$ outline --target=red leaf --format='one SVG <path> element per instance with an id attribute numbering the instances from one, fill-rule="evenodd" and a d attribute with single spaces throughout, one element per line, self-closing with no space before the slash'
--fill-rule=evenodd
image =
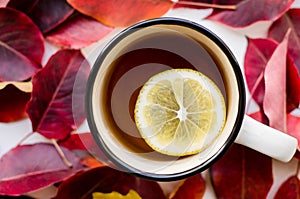
<path id="1" fill-rule="evenodd" d="M 87 78 L 90 70 L 90 66 L 82 55 L 80 51 L 74 50 L 61 50 L 52 56 L 45 67 L 38 72 L 33 78 L 33 86 L 32 97 L 27 106 L 27 112 L 32 122 L 33 130 L 48 138 L 52 138 L 60 140 L 66 138 L 70 133 L 72 131 L 76 129 L 78 125 L 82 123 L 85 117 L 84 108 L 84 96 Z"/>
<path id="2" fill-rule="evenodd" d="M 251 96 L 260 107 L 263 111 L 263 102 L 265 94 L 265 82 L 264 75 L 266 66 L 278 44 L 274 41 L 269 39 L 248 39 L 248 45 L 244 61 L 244 68 L 246 80 Z M 300 95 L 300 89 L 292 89 L 300 87 L 300 79 L 294 64 L 290 57 L 288 56 L 286 65 L 287 65 L 287 83 L 286 87 L 287 95 L 287 112 L 290 112 L 295 109 L 299 105 Z M 279 56 L 282 57 L 282 55 Z"/>
<path id="3" fill-rule="evenodd" d="M 271 40 L 267 39 L 248 39 L 248 45 L 247 50 L 245 55 L 244 66 L 244 70 L 247 83 L 250 92 L 252 96 L 252 97 L 261 108 L 263 104 L 264 95 L 265 91 L 264 76 L 264 71 L 267 64 L 278 44 Z"/>
<path id="4" fill-rule="evenodd" d="M 108 167 L 98 167 L 75 175 L 70 178 L 62 183 L 59 187 L 58 192 L 55 198 L 57 199 L 66 198 L 73 198 L 92 199 L 92 193 L 95 192 L 109 193 L 113 191 L 118 192 L 125 196 L 129 191 L 131 189 L 135 190 L 143 199 L 165 199 L 163 192 L 157 182 L 145 180 L 140 178 L 135 177 L 126 173 L 115 170 Z"/>
<path id="5" fill-rule="evenodd" d="M 153 18 L 162 16 L 165 13 L 173 6 L 173 2 L 170 0 L 146 0 L 142 1 L 130 0 L 108 0 L 93 0 L 88 3 L 84 0 L 67 0 L 67 2 L 77 10 L 82 13 L 86 15 L 90 16 L 96 19 L 102 23 L 108 26 L 117 27 L 123 27 L 131 25 L 141 20 Z"/>
<path id="6" fill-rule="evenodd" d="M 26 105 L 30 98 L 31 94 L 20 90 L 13 85 L 11 84 L 10 84 L 5 87 L 6 88 L 0 89 L 0 122 L 12 122 L 26 117 L 27 116 L 25 110 Z"/>
<path id="7" fill-rule="evenodd" d="M 291 6 L 294 0 L 284 0 L 286 1 L 278 0 L 240 0 L 237 6 L 236 10 L 226 10 L 224 11 L 216 10 L 207 18 L 209 19 L 229 26 L 238 28 L 239 27 L 245 27 L 257 22 L 262 21 L 274 21 L 283 15 Z M 224 2 L 225 0 L 215 1 L 216 2 Z"/>
<path id="8" fill-rule="evenodd" d="M 7 6 L 10 7 L 17 9 L 27 14 L 37 25 L 43 33 L 45 33 L 51 30 L 57 26 L 61 23 L 69 16 L 73 13 L 74 9 L 68 4 L 67 4 L 65 0 L 28 0 L 10 0 L 10 1 Z"/>
<path id="9" fill-rule="evenodd" d="M 10 8 L 0 8 L 0 61 L 0 81 L 20 81 L 25 80 L 31 77 L 39 68 L 44 52 L 44 43 L 42 34 L 32 21 L 24 14 L 20 12 Z"/>
<path id="10" fill-rule="evenodd" d="M 46 38 L 52 43 L 56 45 L 65 47 L 69 48 L 78 49 L 85 47 L 101 39 L 113 30 L 113 29 L 104 25 L 93 19 L 80 14 L 75 14 L 67 19 L 66 21 L 57 28 L 49 33 Z"/>
<path id="11" fill-rule="evenodd" d="M 89 132 L 85 133 L 76 133 L 72 134 L 66 139 L 59 142 L 60 145 L 65 147 L 71 150 L 86 150 L 90 152 L 91 153 L 96 153 L 94 154 L 102 153 L 96 143 L 91 133 Z"/>
<path id="12" fill-rule="evenodd" d="M 286 59 L 287 51 L 288 39 L 290 32 L 288 32 L 285 38 L 277 47 L 271 57 L 266 66 L 264 75 L 265 83 L 265 95 L 263 103 L 264 112 L 268 118 L 270 126 L 281 131 L 285 132 L 287 131 L 286 124 L 286 103 L 287 105 L 286 98 L 287 100 L 286 87 L 287 83 L 286 82 Z"/>
<path id="13" fill-rule="evenodd" d="M 211 178 L 212 182 L 217 198 L 227 198 L 231 199 L 250 198 L 266 198 L 267 195 L 271 187 L 273 182 L 272 167 L 272 159 L 248 148 L 235 144 L 228 151 L 219 161 L 212 166 L 211 171 Z"/>
<path id="14" fill-rule="evenodd" d="M 70 150 L 81 150 L 88 151 L 94 157 L 99 161 L 99 160 L 112 168 L 117 168 L 104 154 L 100 149 L 96 143 L 91 133 L 89 132 L 85 133 L 74 133 L 69 136 L 65 139 L 59 142 L 59 145 L 63 146 L 69 149 Z M 88 161 L 90 160 L 89 159 L 85 160 L 82 161 Z M 88 157 L 84 157 L 84 159 L 86 158 Z M 92 161 L 94 160 L 90 159 Z"/>
<path id="15" fill-rule="evenodd" d="M 298 148 L 298 152 L 297 150 L 294 156 L 296 158 L 299 160 L 300 160 L 300 152 Z"/>
<path id="16" fill-rule="evenodd" d="M 84 168 L 80 163 L 79 159 L 71 152 L 63 148 L 62 149 L 67 159 L 72 163 L 73 167 L 71 168 L 67 167 L 62 160 L 53 146 L 48 144 L 37 144 L 33 145 L 25 145 L 17 147 L 13 149 L 3 156 L 0 160 L 0 166 L 1 170 L 0 177 L 0 195 L 10 195 L 15 196 L 23 194 L 29 192 L 34 191 L 41 188 L 61 181 L 72 175 L 82 169 Z"/>
<path id="17" fill-rule="evenodd" d="M 286 180 L 280 187 L 275 196 L 274 199 L 279 199 L 286 198 L 293 199 L 300 198 L 300 182 L 297 176 L 292 176 Z"/>
<path id="18" fill-rule="evenodd" d="M 203 197 L 206 187 L 205 182 L 200 173 L 197 175 L 193 176 L 186 179 L 180 183 L 179 187 L 172 193 L 171 199 L 198 199 Z"/>
<path id="19" fill-rule="evenodd" d="M 266 125 L 268 125 L 269 121 L 268 123 L 268 120 L 262 111 L 261 110 L 250 114 L 249 115 L 249 116 L 258 121 Z"/>
<path id="20" fill-rule="evenodd" d="M 290 112 L 298 108 L 300 101 L 300 89 L 294 89 L 296 88 L 300 88 L 300 77 L 298 72 L 296 66 L 290 57 L 291 56 L 288 56 L 287 63 L 287 67 L 286 71 L 287 75 L 286 85 L 287 95 L 287 111 Z"/>
<path id="21" fill-rule="evenodd" d="M 283 15 L 283 16 L 273 23 L 269 30 L 268 36 L 278 41 L 279 43 L 283 39 L 288 29 L 291 29 L 291 34 L 289 38 L 288 52 L 292 57 L 298 69 L 298 73 L 300 70 L 300 9 L 291 9 L 287 12 Z"/>
<path id="22" fill-rule="evenodd" d="M 288 114 L 287 117 L 287 133 L 292 136 L 296 138 L 298 141 L 298 150 L 300 150 L 300 116 L 292 115 L 293 114 Z"/>

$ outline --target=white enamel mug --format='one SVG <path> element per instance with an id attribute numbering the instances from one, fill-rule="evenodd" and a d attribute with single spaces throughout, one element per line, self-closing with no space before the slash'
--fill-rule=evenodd
<path id="1" fill-rule="evenodd" d="M 101 160 L 123 171 L 129 172 L 141 177 L 159 181 L 170 181 L 185 178 L 200 172 L 208 168 L 221 157 L 225 154 L 229 147 L 234 143 L 238 143 L 251 148 L 271 157 L 284 162 L 289 161 L 293 156 L 297 148 L 297 139 L 264 125 L 245 115 L 245 105 L 246 101 L 244 80 L 240 67 L 232 53 L 222 40 L 209 30 L 202 26 L 196 23 L 181 19 L 173 18 L 160 18 L 141 22 L 126 29 L 116 36 L 104 49 L 100 54 L 93 67 L 88 83 L 86 97 L 86 110 L 88 123 L 95 140 L 100 148 L 107 158 Z M 217 65 L 223 80 L 226 94 L 226 121 L 223 129 L 219 136 L 204 150 L 196 154 L 183 157 L 169 157 L 154 151 L 136 152 L 125 147 L 122 140 L 111 133 L 111 126 L 104 115 L 107 108 L 111 102 L 103 102 L 108 94 L 107 87 L 110 77 L 109 68 L 116 59 L 124 54 L 124 49 L 128 48 L 134 41 L 148 38 L 153 34 L 160 34 L 160 31 L 170 31 L 191 38 L 201 46 Z M 157 43 L 149 43 L 147 48 L 156 48 Z M 170 51 L 164 44 L 159 44 L 161 49 L 165 48 Z M 157 62 L 157 60 L 152 60 L 152 62 Z"/>

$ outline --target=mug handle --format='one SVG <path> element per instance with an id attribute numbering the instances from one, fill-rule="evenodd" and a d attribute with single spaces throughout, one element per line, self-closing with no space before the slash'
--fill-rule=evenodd
<path id="1" fill-rule="evenodd" d="M 261 123 L 255 120 L 249 116 L 245 115 L 242 127 L 235 141 L 237 143 L 243 145 L 260 152 L 275 159 L 279 160 L 283 162 L 287 162 L 292 159 L 297 149 L 298 143 L 297 139 L 282 132 Z"/>

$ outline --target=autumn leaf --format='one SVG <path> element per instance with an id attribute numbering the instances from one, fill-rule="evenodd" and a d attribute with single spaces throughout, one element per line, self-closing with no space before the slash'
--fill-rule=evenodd
<path id="1" fill-rule="evenodd" d="M 31 96 L 31 94 L 26 92 L 21 91 L 12 84 L 7 84 L 4 88 L 0 89 L 0 122 L 11 122 L 19 120 L 24 118 L 27 117 L 26 111 L 26 105 L 29 100 Z"/>
<path id="2" fill-rule="evenodd" d="M 19 146 L 13 149 L 4 155 L 0 160 L 0 166 L 1 170 L 0 175 L 0 195 L 7 195 L 16 196 L 24 194 L 61 181 L 67 178 L 77 172 L 83 169 L 83 167 L 80 163 L 79 159 L 70 151 L 62 147 L 62 149 L 67 159 L 72 163 L 73 167 L 71 168 L 67 167 L 60 157 L 53 145 L 47 144 L 36 144 L 34 145 L 25 145 Z"/>
<path id="3" fill-rule="evenodd" d="M 88 132 L 84 132 L 86 133 L 73 133 L 63 140 L 59 141 L 59 145 L 64 147 L 70 150 L 80 150 L 85 151 L 89 154 L 82 154 L 83 156 L 81 157 L 82 161 L 83 164 L 89 167 L 93 167 L 98 166 L 105 164 L 110 166 L 112 168 L 117 168 L 106 156 L 99 147 L 95 141 L 92 135 L 92 133 Z"/>
<path id="4" fill-rule="evenodd" d="M 201 175 L 202 174 L 197 174 L 197 175 L 190 177 L 182 181 L 178 186 L 171 194 L 170 199 L 197 199 L 202 198 L 205 192 L 206 186 L 205 182 Z"/>
<path id="5" fill-rule="evenodd" d="M 56 27 L 69 17 L 73 12 L 75 10 L 64 0 L 29 0 L 25 1 L 19 0 L 10 0 L 7 6 L 10 7 L 17 9 L 25 13 L 30 17 L 43 33 L 46 33 Z"/>
<path id="6" fill-rule="evenodd" d="M 60 141 L 59 144 L 60 145 L 65 147 L 69 149 L 70 150 L 84 150 L 88 151 L 93 154 L 102 154 L 102 152 L 99 148 L 94 139 L 91 132 L 86 132 L 84 133 L 73 133 L 70 135 L 65 139 Z"/>
<path id="7" fill-rule="evenodd" d="M 297 70 L 296 66 L 290 56 L 288 56 L 287 61 L 287 67 L 286 71 L 287 75 L 286 80 L 287 78 L 286 87 L 287 97 L 286 101 L 287 105 L 287 112 L 291 112 L 299 107 L 300 99 L 300 89 L 294 89 L 296 88 L 300 88 L 300 75 Z"/>
<path id="8" fill-rule="evenodd" d="M 286 75 L 287 77 L 286 61 L 288 38 L 291 32 L 287 32 L 285 38 L 277 47 L 271 57 L 266 66 L 264 75 L 265 83 L 265 94 L 263 104 L 264 112 L 268 118 L 270 126 L 283 132 L 287 132 L 286 123 L 286 111 L 287 113 L 286 106 L 287 102 L 286 101 L 287 96 L 286 91 Z M 280 93 L 280 95 L 277 94 Z"/>
<path id="9" fill-rule="evenodd" d="M 282 17 L 275 21 L 269 29 L 268 36 L 269 37 L 274 39 L 280 43 L 283 39 L 288 29 L 292 30 L 291 31 L 288 44 L 288 51 L 296 65 L 298 70 L 298 74 L 300 71 L 300 10 L 299 8 L 297 9 L 291 9 L 286 12 Z"/>
<path id="10" fill-rule="evenodd" d="M 226 199 L 255 198 L 266 198 L 267 195 L 273 183 L 272 164 L 272 160 L 268 157 L 261 154 L 255 151 L 238 144 L 234 144 L 222 158 L 211 167 L 211 180 L 217 197 Z"/>
<path id="11" fill-rule="evenodd" d="M 165 197 L 162 190 L 157 182 L 145 180 L 131 175 L 108 167 L 97 167 L 84 172 L 78 173 L 66 180 L 59 186 L 57 194 L 54 199 L 67 198 L 77 198 L 92 199 L 92 193 L 97 192 L 106 193 L 110 193 L 115 191 L 125 196 L 130 190 L 134 190 L 144 199 L 165 199 Z"/>
<path id="12" fill-rule="evenodd" d="M 91 18 L 78 13 L 71 16 L 63 23 L 58 27 L 46 35 L 46 39 L 52 43 L 58 46 L 75 49 L 79 49 L 87 46 L 101 39 L 111 32 L 114 29 L 106 26 L 95 20 Z"/>
<path id="13" fill-rule="evenodd" d="M 104 24 L 108 26 L 115 27 L 125 27 L 133 24 L 142 20 L 159 17 L 165 13 L 173 6 L 173 2 L 170 0 L 146 0 L 142 1 L 130 0 L 109 0 L 111 1 L 104 0 L 93 0 L 88 3 L 84 0 L 67 0 L 67 2 L 77 10 L 85 15 L 90 16 Z"/>
<path id="14" fill-rule="evenodd" d="M 44 40 L 42 34 L 36 26 L 31 20 L 31 19 L 21 12 L 10 8 L 0 8 L 0 75 L 0 81 L 22 81 L 32 77 L 35 73 L 40 67 L 42 58 L 44 53 Z"/>
<path id="15" fill-rule="evenodd" d="M 279 199 L 286 198 L 293 199 L 300 198 L 300 182 L 297 176 L 291 176 L 284 182 L 283 183 L 279 188 L 274 198 L 275 199 Z"/>
<path id="16" fill-rule="evenodd" d="M 300 132 L 299 134 L 300 130 L 300 116 L 298 115 L 288 114 L 287 117 L 287 133 L 292 136 L 296 138 L 298 141 L 298 149 L 300 152 Z"/>
<path id="17" fill-rule="evenodd" d="M 265 95 L 265 81 L 264 77 L 265 73 L 265 69 L 269 61 L 278 45 L 279 44 L 270 39 L 254 39 L 248 38 L 248 44 L 247 49 L 245 54 L 244 65 L 244 71 L 247 84 L 249 90 L 252 97 L 263 111 L 263 103 Z M 300 78 L 297 72 L 296 67 L 289 55 L 286 63 L 287 71 L 286 78 L 287 112 L 291 112 L 299 105 L 300 95 L 300 89 L 293 89 L 300 87 Z M 280 60 L 283 56 L 285 55 L 280 55 Z"/>
<path id="18" fill-rule="evenodd" d="M 279 0 L 236 0 L 236 10 L 220 10 L 214 9 L 213 13 L 206 18 L 228 26 L 236 28 L 240 28 L 245 27 L 257 22 L 262 21 L 274 21 L 279 18 L 288 10 L 289 10 L 294 0 L 283 0 L 285 1 Z M 213 2 L 217 4 L 222 4 L 228 2 L 224 0 L 218 0 Z"/>
<path id="19" fill-rule="evenodd" d="M 278 44 L 272 40 L 266 39 L 254 39 L 248 38 L 248 44 L 247 49 L 245 54 L 244 65 L 244 71 L 248 88 L 252 97 L 259 106 L 262 107 L 265 92 L 264 73 L 265 68 L 267 64 Z"/>
<path id="20" fill-rule="evenodd" d="M 32 96 L 27 107 L 27 112 L 31 120 L 33 130 L 48 138 L 60 140 L 65 138 L 82 123 L 85 117 L 84 108 L 84 97 L 85 89 L 90 67 L 80 51 L 74 50 L 61 50 L 52 56 L 45 67 L 38 72 L 32 79 L 33 87 Z"/>

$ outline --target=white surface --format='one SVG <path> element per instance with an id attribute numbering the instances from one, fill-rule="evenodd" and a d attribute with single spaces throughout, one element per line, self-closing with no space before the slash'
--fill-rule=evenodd
<path id="1" fill-rule="evenodd" d="M 179 9 L 175 10 L 172 10 L 165 15 L 179 17 L 191 20 L 201 24 L 205 26 L 214 32 L 225 41 L 225 42 L 233 52 L 241 66 L 243 66 L 244 55 L 246 50 L 247 44 L 246 36 L 254 38 L 259 37 L 265 37 L 268 28 L 271 23 L 265 22 L 257 23 L 247 28 L 241 29 L 232 29 L 207 20 L 203 20 L 204 17 L 210 14 L 211 10 L 210 9 L 204 10 Z M 12 148 L 27 134 L 31 131 L 31 125 L 30 120 L 27 119 L 9 124 L 0 123 L 0 157 Z M 291 175 L 295 174 L 296 171 L 297 161 L 294 160 L 288 163 L 284 163 L 273 161 L 274 184 L 267 198 L 272 198 L 277 190 L 279 185 Z M 99 51 L 112 35 L 118 32 L 120 30 L 115 30 L 112 34 L 105 39 L 84 49 L 83 52 L 89 60 L 91 64 L 94 62 Z M 207 172 L 204 172 L 203 175 L 207 183 L 207 187 L 204 198 L 211 199 L 215 197 L 209 182 L 209 176 Z M 57 49 L 47 43 L 46 50 L 46 54 L 43 63 L 46 63 L 51 54 Z M 36 134 L 33 136 L 24 143 L 30 143 L 44 141 L 42 142 L 48 141 Z M 35 193 L 37 198 L 49 198 L 48 193 L 53 193 L 53 187 L 51 187 L 48 192 L 42 192 Z M 171 192 L 172 188 L 177 182 L 171 183 L 162 183 L 162 185 L 167 192 Z M 88 131 L 86 121 L 79 131 Z M 300 7 L 300 0 L 296 0 L 293 7 Z"/>

